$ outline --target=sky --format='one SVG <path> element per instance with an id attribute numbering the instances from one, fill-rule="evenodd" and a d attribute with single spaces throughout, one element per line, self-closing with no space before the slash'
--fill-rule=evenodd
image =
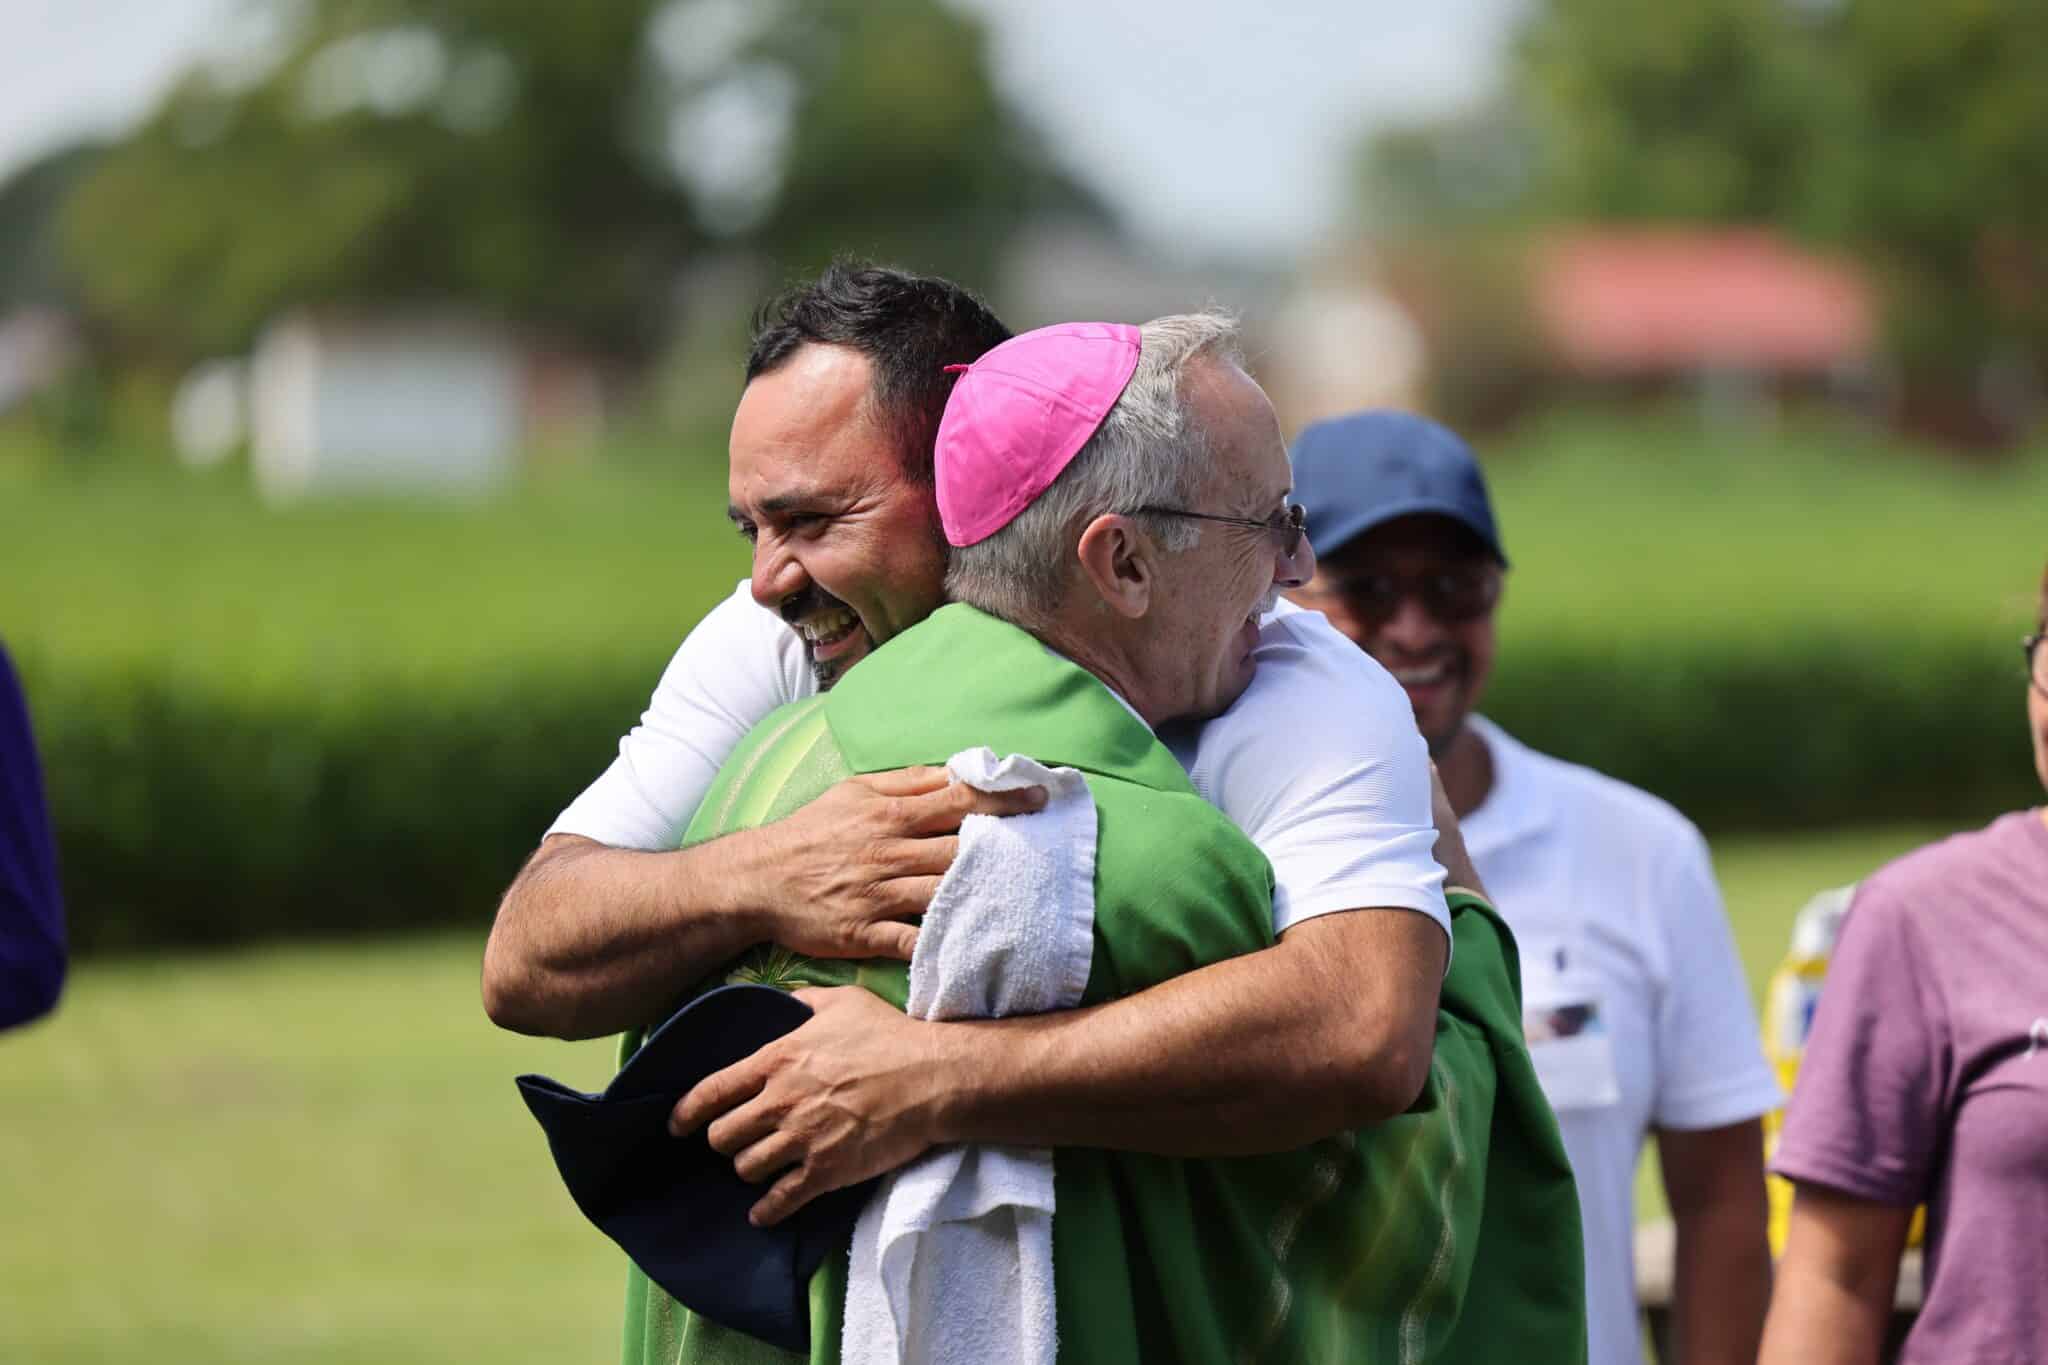
<path id="1" fill-rule="evenodd" d="M 1344 211 L 1346 153 L 1367 124 L 1425 117 L 1470 103 L 1488 90 L 1521 0 L 985 0 L 953 0 L 990 24 L 997 80 L 1016 106 L 1041 127 L 1058 155 L 1106 194 L 1132 228 L 1166 251 L 1288 257 L 1312 246 Z M 145 114 L 173 77 L 232 26 L 238 0 L 0 0 L 0 173 L 76 135 L 117 132 Z"/>

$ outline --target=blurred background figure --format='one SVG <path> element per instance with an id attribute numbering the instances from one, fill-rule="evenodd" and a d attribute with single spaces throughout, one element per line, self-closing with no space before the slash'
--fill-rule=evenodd
<path id="1" fill-rule="evenodd" d="M 2031 582 L 2048 500 L 2047 7 L 2034 0 L 1699 0 L 1671 10 L 1604 0 L 1295 0 L 582 0 L 20 0 L 0 7 L 0 625 L 32 701 L 73 957 L 60 1019 L 0 1044 L 0 1169 L 38 1171 L 0 1215 L 0 1360 L 235 1359 L 260 1320 L 269 1354 L 587 1359 L 615 1332 L 616 1262 L 585 1240 L 503 1082 L 521 1070 L 601 1084 L 608 1050 L 506 1038 L 475 1017 L 476 947 L 495 897 L 563 798 L 613 758 L 664 658 L 746 570 L 725 515 L 725 448 L 753 306 L 843 251 L 963 281 L 1014 326 L 1231 307 L 1286 430 L 1370 406 L 1422 411 L 1477 443 L 1527 592 L 1504 614 L 1487 716 L 1523 743 L 1669 800 L 1708 837 L 1755 1008 L 1802 903 L 1946 832 L 2040 799 L 2012 743 L 2005 636 L 2032 622 Z M 1668 1204 L 1652 1158 L 1635 1183 L 1637 1217 L 1654 1228 Z M 110 1263 L 89 1230 L 118 1223 L 132 1235 Z M 451 1340 L 450 1301 L 488 1305 Z"/>
<path id="2" fill-rule="evenodd" d="M 1916 1204 L 1928 1206 L 1923 1307 L 1900 1347 L 1900 1361 L 2048 1360 L 2048 1307 L 2039 1291 L 2048 1278 L 2048 1155 L 2048 949 L 2048 807 L 2032 806 L 1910 854 L 1864 879 L 1850 904 L 1773 1164 L 1796 1188 L 1762 1359 L 1773 1364 L 1876 1362 L 1887 1345 L 1895 1281 Z M 2048 572 L 2044 572 L 2035 631 L 2028 637 L 2025 709 L 2035 771 L 2048 786 Z"/>
<path id="3" fill-rule="evenodd" d="M 55 1008 L 66 970 L 66 945 L 54 847 L 44 797 L 39 764 L 29 714 L 11 658 L 0 643 L 0 1030 L 41 1018 Z"/>
<path id="4" fill-rule="evenodd" d="M 1671 1342 L 1685 1362 L 1745 1362 L 1754 1359 L 1769 1285 L 1760 1117 L 1778 1101 L 1703 838 L 1672 806 L 1623 783 L 1533 750 L 1475 711 L 1491 679 L 1496 649 L 1495 613 L 1508 563 L 1483 478 L 1469 447 L 1445 426 L 1405 413 L 1378 410 L 1311 424 L 1293 446 L 1294 473 L 1319 563 L 1314 579 L 1288 596 L 1318 611 L 1389 670 L 1406 691 L 1477 865 L 1517 937 L 1529 1053 L 1564 1134 L 1583 1210 L 1590 1348 L 1593 1365 L 1627 1365 L 1641 1359 L 1634 1257 L 1636 1163 L 1652 1130 L 1677 1229 Z"/>

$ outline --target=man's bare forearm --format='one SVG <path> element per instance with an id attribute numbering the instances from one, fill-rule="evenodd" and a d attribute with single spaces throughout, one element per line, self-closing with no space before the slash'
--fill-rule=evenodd
<path id="1" fill-rule="evenodd" d="M 495 1023 L 514 1031 L 570 1038 L 596 1037 L 644 1025 L 660 1017 L 692 983 L 765 937 L 762 909 L 746 900 L 752 880 L 750 835 L 740 834 L 688 849 L 655 853 L 613 848 L 575 835 L 555 835 L 532 857 L 503 896 L 486 949 L 483 973 L 484 1008 Z"/>
<path id="2" fill-rule="evenodd" d="M 758 1225 L 771 1226 L 823 1193 L 900 1167 L 933 1145 L 956 1142 L 1113 1148 L 1172 1156 L 1219 1156 L 1289 1150 L 1402 1113 L 1421 1092 L 1431 1062 L 1447 939 L 1435 921 L 1405 910 L 1367 909 L 1325 916 L 1294 927 L 1273 947 L 1198 969 L 1111 1003 L 1085 1009 L 1001 1020 L 926 1022 L 912 1019 L 858 986 L 801 991 L 814 1015 L 798 1029 L 700 1082 L 676 1104 L 669 1126 L 679 1137 L 700 1129 L 745 1179 L 774 1182 L 751 1211 Z"/>
<path id="3" fill-rule="evenodd" d="M 915 926 L 952 859 L 961 822 L 969 814 L 1007 815 L 1038 809 L 1045 797 L 1038 787 L 991 794 L 951 782 L 945 768 L 917 767 L 850 778 L 784 819 L 675 852 L 621 850 L 568 834 L 550 838 L 516 878 L 501 904 L 486 952 L 483 989 L 488 1014 L 504 1028 L 565 1037 L 591 1037 L 655 1022 L 692 985 L 755 943 L 776 942 L 802 955 L 831 958 L 912 957 Z"/>
<path id="4" fill-rule="evenodd" d="M 1671 1336 L 1676 1361 L 1689 1365 L 1750 1365 L 1756 1358 L 1770 1291 L 1770 1267 L 1760 1121 L 1748 1120 L 1707 1130 L 1660 1129 L 1657 1134 L 1658 1152 L 1676 1231 Z"/>
<path id="5" fill-rule="evenodd" d="M 1277 946 L 1183 975 L 1124 999 L 1085 1010 L 988 1022 L 923 1025 L 949 1031 L 941 1043 L 947 1078 L 935 1112 L 938 1140 L 1100 1146 L 1184 1156 L 1232 1155 L 1288 1149 L 1404 1112 L 1420 1093 L 1432 1056 L 1438 993 L 1447 951 L 1442 929 L 1422 916 L 1395 909 L 1337 914 L 1299 926 Z"/>
<path id="6" fill-rule="evenodd" d="M 1743 1208 L 1704 1209 L 1677 1220 L 1671 1334 L 1675 1361 L 1685 1365 L 1748 1365 L 1756 1359 L 1769 1295 L 1770 1269 L 1768 1249 L 1757 1221 Z"/>

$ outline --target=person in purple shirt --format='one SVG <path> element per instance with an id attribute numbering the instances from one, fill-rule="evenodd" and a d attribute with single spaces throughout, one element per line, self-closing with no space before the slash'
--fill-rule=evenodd
<path id="1" fill-rule="evenodd" d="M 1879 1360 L 1901 1251 L 1915 1204 L 1928 1205 L 1924 1305 L 1901 1347 L 1901 1362 L 2048 1362 L 2048 807 L 2035 807 L 1908 854 L 1864 881 L 1852 901 L 1815 1018 L 1773 1167 L 1796 1185 L 1787 1241 L 1766 1326 L 1761 1365 L 1832 1365 Z M 2044 573 L 2037 631 L 2027 640 L 2027 713 L 2036 771 L 2048 780 L 2048 573 Z"/>
<path id="2" fill-rule="evenodd" d="M 66 958 L 62 910 L 56 874 L 54 843 L 44 802 L 40 770 L 22 690 L 4 645 L 0 645 L 0 1030 L 40 1017 L 54 1008 L 63 982 Z"/>

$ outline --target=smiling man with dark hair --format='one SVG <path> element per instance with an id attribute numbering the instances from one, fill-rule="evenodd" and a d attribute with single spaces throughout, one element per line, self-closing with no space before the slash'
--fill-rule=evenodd
<path id="1" fill-rule="evenodd" d="M 1702 837 L 1683 816 L 1647 792 L 1530 749 L 1476 712 L 1496 660 L 1495 616 L 1508 563 L 1480 466 L 1462 438 L 1436 422 L 1402 412 L 1375 410 L 1312 424 L 1296 438 L 1293 464 L 1320 560 L 1316 579 L 1295 593 L 1386 668 L 1405 691 L 1477 862 L 1519 941 L 1529 1048 L 1563 1130 L 1583 1205 L 1592 1365 L 1632 1365 L 1641 1358 L 1633 1279 L 1634 1183 L 1642 1141 L 1654 1130 L 1678 1236 L 1673 1326 L 1680 1359 L 1746 1363 L 1756 1351 L 1769 1279 L 1759 1118 L 1778 1099 Z"/>

